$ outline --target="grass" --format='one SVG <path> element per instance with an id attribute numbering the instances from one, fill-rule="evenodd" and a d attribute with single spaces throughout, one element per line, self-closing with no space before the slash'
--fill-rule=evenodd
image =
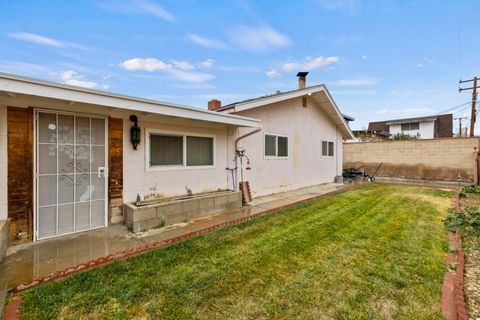
<path id="1" fill-rule="evenodd" d="M 122 260 L 27 291 L 22 294 L 21 319 L 144 319 L 148 318 L 161 319 L 429 319 L 440 318 L 440 296 L 447 242 L 443 222 L 450 199 L 441 194 L 424 191 L 429 189 L 398 185 L 370 184 L 328 196 L 266 216 L 181 242 L 174 245 Z"/>

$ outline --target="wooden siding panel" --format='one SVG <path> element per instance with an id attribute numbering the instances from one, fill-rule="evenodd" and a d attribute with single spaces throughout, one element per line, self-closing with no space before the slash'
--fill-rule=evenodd
<path id="1" fill-rule="evenodd" d="M 109 121 L 109 177 L 109 222 L 114 223 L 123 221 L 123 119 L 118 119 L 110 118 Z"/>
<path id="2" fill-rule="evenodd" d="M 7 112 L 8 170 L 8 218 L 10 218 L 9 231 L 9 241 L 13 244 L 27 242 L 33 240 L 33 109 L 29 109 L 8 107 Z"/>

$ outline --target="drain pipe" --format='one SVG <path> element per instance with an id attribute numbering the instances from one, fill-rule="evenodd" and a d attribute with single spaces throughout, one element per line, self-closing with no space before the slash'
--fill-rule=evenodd
<path id="1" fill-rule="evenodd" d="M 249 136 L 261 131 L 262 129 L 262 125 L 254 130 L 243 135 L 235 139 L 234 146 L 235 150 L 237 150 L 238 146 L 238 142 L 243 139 Z"/>
<path id="2" fill-rule="evenodd" d="M 247 133 L 243 135 L 236 138 L 234 142 L 234 151 L 235 153 L 238 148 L 238 145 L 239 141 L 245 138 L 261 131 L 262 130 L 262 126 L 260 125 L 259 127 L 254 130 Z M 237 158 L 235 155 L 235 168 L 238 168 Z M 237 190 L 237 186 L 235 184 L 234 189 L 235 190 Z M 236 175 L 238 175 L 238 170 L 237 169 Z M 237 182 L 238 180 L 238 176 L 237 177 Z"/>

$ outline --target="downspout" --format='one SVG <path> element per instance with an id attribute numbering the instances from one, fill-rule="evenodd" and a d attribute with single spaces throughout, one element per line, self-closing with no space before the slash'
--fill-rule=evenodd
<path id="1" fill-rule="evenodd" d="M 336 156 L 335 163 L 336 161 L 336 167 L 335 176 L 337 177 L 339 174 L 338 168 L 339 166 L 339 152 L 338 154 L 339 146 L 338 132 L 339 128 L 337 124 L 336 129 L 336 139 L 335 144 L 336 148 L 335 152 Z"/>
<path id="2" fill-rule="evenodd" d="M 239 141 L 245 138 L 261 131 L 262 130 L 262 126 L 260 125 L 259 127 L 254 130 L 247 133 L 243 135 L 236 138 L 234 142 L 234 150 L 235 168 L 238 168 L 238 164 L 236 154 L 236 149 L 237 151 Z M 235 174 L 236 176 L 236 180 L 238 183 L 238 170 L 237 169 Z M 236 184 L 234 190 L 237 190 L 237 188 Z"/>
<path id="3" fill-rule="evenodd" d="M 257 128 L 256 129 L 241 136 L 236 138 L 234 144 L 234 151 L 237 150 L 238 146 L 238 142 L 243 139 L 249 136 L 261 131 L 262 130 L 262 126 L 261 126 Z"/>

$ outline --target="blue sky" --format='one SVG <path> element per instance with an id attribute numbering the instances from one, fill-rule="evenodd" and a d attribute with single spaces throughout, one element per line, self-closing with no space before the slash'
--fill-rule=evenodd
<path id="1" fill-rule="evenodd" d="M 342 0 L 257 1 L 155 0 L 39 1 L 0 1 L 0 71 L 35 77 L 59 82 L 205 108 L 208 100 L 218 98 L 225 104 L 239 100 L 297 88 L 297 71 L 309 71 L 308 85 L 325 83 L 342 111 L 355 117 L 352 128 L 360 129 L 374 120 L 434 114 L 470 101 L 470 93 L 458 93 L 458 79 L 480 75 L 480 46 L 478 40 L 478 16 L 480 1 L 468 0 L 436 1 L 392 0 L 376 1 Z M 468 115 L 468 105 L 453 110 L 455 116 Z"/>

